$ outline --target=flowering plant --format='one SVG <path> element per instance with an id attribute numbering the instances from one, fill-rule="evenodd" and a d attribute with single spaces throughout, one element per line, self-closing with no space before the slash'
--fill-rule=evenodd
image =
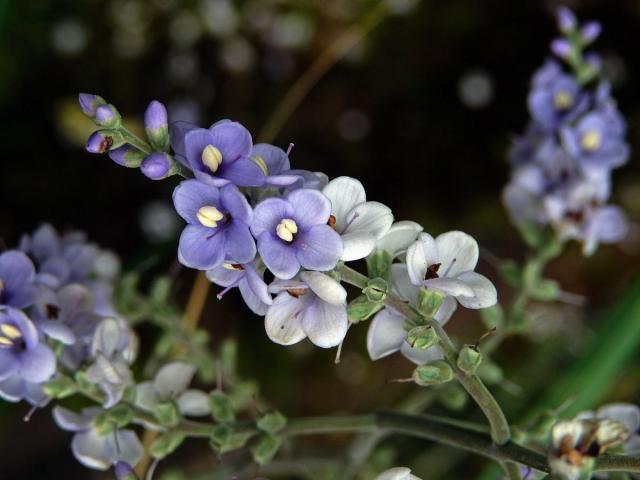
<path id="1" fill-rule="evenodd" d="M 223 476 L 237 474 L 248 460 L 239 455 L 246 450 L 261 467 L 271 463 L 295 436 L 336 432 L 358 433 L 347 453 L 325 478 L 353 478 L 384 435 L 395 433 L 423 438 L 494 460 L 508 479 L 544 477 L 576 480 L 618 472 L 640 472 L 637 458 L 640 408 L 621 402 L 577 413 L 570 398 L 531 412 L 519 424 L 509 423 L 493 387 L 509 385 L 493 356 L 509 336 L 531 336 L 536 326 L 535 307 L 567 297 L 557 282 L 544 276 L 545 265 L 561 254 L 568 240 L 580 241 L 584 255 L 594 255 L 600 243 L 617 243 L 624 238 L 630 224 L 621 208 L 610 205 L 612 171 L 628 161 L 625 123 L 600 72 L 599 57 L 584 51 L 600 33 L 599 23 L 579 24 L 571 11 L 561 7 L 557 20 L 562 36 L 551 43 L 553 55 L 533 76 L 528 105 L 532 120 L 508 153 L 514 171 L 503 195 L 505 205 L 533 255 L 523 266 L 508 260 L 498 262 L 504 283 L 517 291 L 508 306 L 498 294 L 499 281 L 476 271 L 482 250 L 473 236 L 457 230 L 433 235 L 417 222 L 396 219 L 390 207 L 368 198 L 365 186 L 358 179 L 292 168 L 293 143 L 286 150 L 267 143 L 255 143 L 247 127 L 225 118 L 207 128 L 182 122 L 170 123 L 165 105 L 154 99 L 144 113 L 144 138 L 129 131 L 116 107 L 97 95 L 79 94 L 80 109 L 99 126 L 86 142 L 87 152 L 107 155 L 118 165 L 139 170 L 150 180 L 181 179 L 173 191 L 173 207 L 185 223 L 176 250 L 181 265 L 198 271 L 197 285 L 217 284 L 220 301 L 237 288 L 248 310 L 263 318 L 265 338 L 284 347 L 305 341 L 322 349 L 336 348 L 336 364 L 348 333 L 366 326 L 366 351 L 373 362 L 398 352 L 414 364 L 410 377 L 393 380 L 415 384 L 416 395 L 393 411 L 348 416 L 287 418 L 258 393 L 255 384 L 238 373 L 236 344 L 227 340 L 213 353 L 207 346 L 208 334 L 171 299 L 171 276 L 159 276 L 146 291 L 136 274 L 121 275 L 118 257 L 91 242 L 80 232 L 59 233 L 48 223 L 22 238 L 17 247 L 0 254 L 0 396 L 9 402 L 26 401 L 34 410 L 53 405 L 53 418 L 60 428 L 73 433 L 70 447 L 77 460 L 90 469 L 113 470 L 118 479 L 152 478 L 157 465 L 190 438 L 204 438 L 218 455 L 239 454 L 219 470 Z M 461 310 L 479 310 L 487 332 L 466 345 L 451 336 L 446 323 Z M 487 420 L 482 424 L 420 413 L 436 399 L 458 412 L 470 398 Z M 377 479 L 417 479 L 412 470 L 386 463 Z M 146 321 L 161 332 L 154 346 L 140 340 L 134 328 Z M 67 403 L 68 397 L 81 397 L 86 403 Z"/>

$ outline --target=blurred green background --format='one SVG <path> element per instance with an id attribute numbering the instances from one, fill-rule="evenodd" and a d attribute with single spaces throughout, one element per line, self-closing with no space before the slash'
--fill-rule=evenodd
<path id="1" fill-rule="evenodd" d="M 169 203 L 177 179 L 153 183 L 136 171 L 117 166 L 106 157 L 87 154 L 82 147 L 91 127 L 75 104 L 77 92 L 98 93 L 117 106 L 131 124 L 139 123 L 147 102 L 155 98 L 169 105 L 171 120 L 190 120 L 205 126 L 225 117 L 240 121 L 257 134 L 297 78 L 339 34 L 378 4 L 370 0 L 13 0 L 0 1 L 0 108 L 3 148 L 0 181 L 0 236 L 9 247 L 43 221 L 87 231 L 93 240 L 119 253 L 127 269 L 143 262 L 158 274 L 175 265 L 176 240 L 182 225 Z M 280 146 L 296 143 L 291 158 L 295 167 L 360 178 L 371 198 L 391 206 L 397 218 L 417 220 L 432 234 L 458 228 L 474 235 L 487 250 L 478 269 L 499 283 L 492 256 L 522 259 L 526 252 L 500 203 L 500 192 L 509 175 L 505 155 L 511 137 L 522 130 L 527 120 L 526 99 L 530 74 L 542 63 L 555 32 L 553 2 L 494 0 L 389 0 L 390 11 L 371 34 L 322 78 L 273 141 Z M 219 303 L 212 295 L 201 322 L 211 332 L 214 346 L 227 336 L 238 339 L 242 372 L 259 380 L 263 394 L 284 413 L 305 415 L 366 412 L 395 405 L 412 387 L 388 381 L 411 374 L 411 365 L 398 355 L 373 363 L 367 357 L 364 341 L 366 324 L 351 328 L 339 366 L 332 363 L 335 352 L 316 349 L 305 343 L 288 349 L 268 342 L 260 319 L 251 314 L 232 293 Z M 507 379 L 494 386 L 510 417 L 516 419 L 522 405 L 540 397 L 554 375 L 581 357 L 608 310 L 625 294 L 637 269 L 640 238 L 636 225 L 622 246 L 601 248 L 593 258 L 584 259 L 574 244 L 548 271 L 568 291 L 587 296 L 587 311 L 563 303 L 539 308 L 533 339 L 509 339 L 497 358 Z M 625 207 L 633 221 L 640 219 L 640 92 L 640 65 L 636 48 L 640 42 L 640 4 L 635 1 L 568 1 L 580 17 L 601 20 L 605 31 L 595 46 L 604 56 L 605 72 L 629 124 L 628 138 L 634 150 L 628 165 L 615 172 L 615 201 Z M 0 404 L 0 479 L 38 479 L 103 478 L 77 464 L 69 452 L 70 435 L 56 429 L 47 411 L 39 411 L 29 423 L 21 422 L 27 406 Z M 378 452 L 381 463 L 412 464 L 423 479 L 477 478 L 485 462 L 475 457 L 449 456 L 449 449 L 434 450 L 427 442 L 398 439 Z M 640 401 L 639 348 L 611 380 L 606 399 Z M 220 460 L 196 442 L 166 464 L 187 469 L 214 469 Z M 485 331 L 475 312 L 458 312 L 449 329 L 464 342 L 473 342 Z M 344 453 L 347 437 L 307 438 L 302 447 L 311 452 Z M 184 303 L 194 274 L 184 270 L 178 276 L 177 299 Z M 549 353 L 534 365 L 527 361 L 544 348 Z M 446 407 L 436 402 L 429 411 L 447 414 Z M 461 415 L 481 419 L 471 405 Z M 499 289 L 502 299 L 512 294 L 504 284 Z"/>

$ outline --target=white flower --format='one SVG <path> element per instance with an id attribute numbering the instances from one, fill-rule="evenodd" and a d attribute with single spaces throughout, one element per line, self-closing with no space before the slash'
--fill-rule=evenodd
<path id="1" fill-rule="evenodd" d="M 437 346 L 426 349 L 413 348 L 406 340 L 407 332 L 404 327 L 405 317 L 391 308 L 387 307 L 376 314 L 370 324 L 367 336 L 367 349 L 372 360 L 377 360 L 398 351 L 411 361 L 419 365 L 443 358 L 440 350 Z M 392 292 L 408 302 L 411 306 L 416 307 L 420 288 L 411 283 L 405 264 L 393 264 L 391 268 L 391 282 Z M 434 318 L 443 325 L 450 319 L 457 307 L 456 301 L 451 297 L 445 297 L 444 301 Z"/>
<path id="2" fill-rule="evenodd" d="M 422 480 L 416 476 L 411 474 L 411 469 L 404 467 L 398 467 L 387 470 L 376 477 L 375 480 Z"/>
<path id="3" fill-rule="evenodd" d="M 474 272 L 479 256 L 479 251 L 477 243 L 471 236 L 459 231 L 453 231 L 439 235 L 435 240 L 431 235 L 424 233 L 420 234 L 418 240 L 410 246 L 407 252 L 407 266 L 409 276 L 413 285 L 426 288 L 453 297 L 462 305 L 467 308 L 477 309 L 489 307 L 497 303 L 497 292 L 493 284 L 484 276 Z"/>
<path id="4" fill-rule="evenodd" d="M 392 224 L 386 234 L 377 241 L 375 251 L 386 251 L 390 255 L 392 259 L 399 257 L 404 254 L 410 245 L 415 242 L 419 234 L 423 231 L 423 227 L 417 223 L 412 221 L 399 221 Z"/>
<path id="5" fill-rule="evenodd" d="M 331 213 L 335 223 L 335 229 L 342 237 L 344 248 L 341 259 L 345 261 L 352 261 L 366 257 L 372 252 L 376 245 L 376 241 L 384 236 L 388 231 L 393 221 L 393 214 L 389 208 L 378 202 L 366 201 L 366 195 L 363 185 L 357 180 L 350 177 L 339 177 L 329 182 L 321 191 L 331 201 L 332 207 Z"/>
<path id="6" fill-rule="evenodd" d="M 141 382 L 136 388 L 136 397 L 135 402 L 138 407 L 152 412 L 159 403 L 175 401 L 181 414 L 191 416 L 202 416 L 210 414 L 209 398 L 207 394 L 201 391 L 188 388 L 196 372 L 196 367 L 191 364 L 181 361 L 176 361 L 163 366 L 156 374 L 153 381 Z"/>
<path id="7" fill-rule="evenodd" d="M 269 288 L 271 292 L 278 294 L 266 314 L 265 319 L 265 328 L 270 339 L 276 343 L 284 345 L 291 345 L 299 342 L 307 337 L 316 345 L 323 348 L 330 348 L 338 345 L 343 341 L 349 325 L 346 307 L 347 292 L 338 282 L 322 272 L 305 271 L 299 275 L 300 280 L 293 279 L 288 281 L 278 280 L 272 283 Z"/>

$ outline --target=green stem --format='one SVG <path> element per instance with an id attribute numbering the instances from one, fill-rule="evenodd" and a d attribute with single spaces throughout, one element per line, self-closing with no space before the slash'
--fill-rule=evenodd
<path id="1" fill-rule="evenodd" d="M 154 151 L 149 144 L 143 140 L 123 126 L 121 126 L 120 130 L 127 143 L 131 145 L 137 149 L 148 155 Z"/>
<path id="2" fill-rule="evenodd" d="M 487 418 L 491 427 L 492 437 L 499 446 L 510 439 L 510 430 L 504 414 L 494 398 L 477 375 L 464 372 L 458 368 L 457 363 L 458 352 L 451 340 L 438 322 L 421 317 L 409 304 L 393 294 L 389 293 L 385 299 L 385 304 L 391 307 L 409 319 L 417 319 L 423 322 L 427 320 L 439 337 L 441 346 L 446 359 L 453 369 L 457 379 L 479 406 Z M 344 281 L 360 288 L 365 288 L 369 281 L 368 277 L 345 265 L 340 265 L 339 271 Z"/>

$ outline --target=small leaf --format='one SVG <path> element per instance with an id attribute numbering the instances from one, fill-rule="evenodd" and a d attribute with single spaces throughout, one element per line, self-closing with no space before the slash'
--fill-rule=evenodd
<path id="1" fill-rule="evenodd" d="M 43 385 L 43 391 L 47 396 L 58 399 L 62 399 L 77 393 L 78 389 L 75 382 L 70 378 L 66 376 L 60 376 Z"/>
<path id="2" fill-rule="evenodd" d="M 232 422 L 235 418 L 235 414 L 232 402 L 228 396 L 223 392 L 218 390 L 211 393 L 210 398 L 210 404 L 213 418 L 220 423 Z"/>
<path id="3" fill-rule="evenodd" d="M 152 456 L 157 459 L 162 459 L 174 452 L 182 443 L 187 436 L 181 432 L 166 432 L 159 437 L 150 445 L 149 451 Z"/>
<path id="4" fill-rule="evenodd" d="M 257 427 L 261 430 L 267 433 L 272 434 L 276 433 L 286 426 L 287 421 L 286 417 L 279 412 L 275 411 L 266 414 L 260 419 L 257 422 Z"/>

